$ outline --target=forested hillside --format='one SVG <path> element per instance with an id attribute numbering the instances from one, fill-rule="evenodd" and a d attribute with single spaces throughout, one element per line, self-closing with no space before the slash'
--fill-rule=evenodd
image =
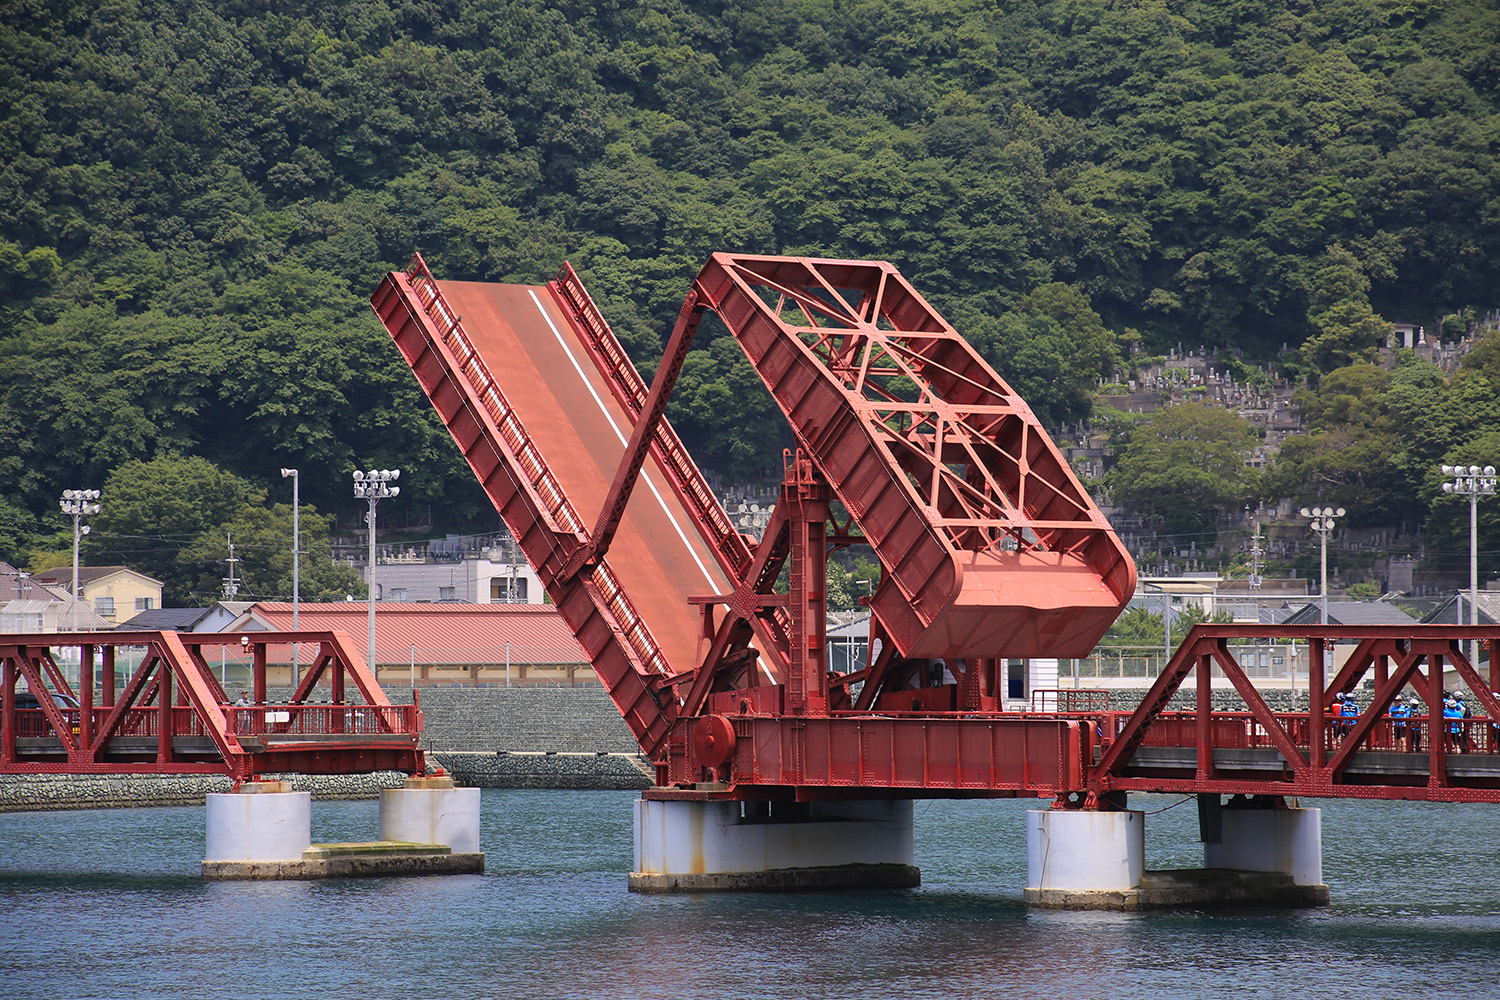
<path id="1" fill-rule="evenodd" d="M 150 492 L 143 468 L 180 481 L 188 458 L 213 463 L 253 507 L 284 491 L 278 467 L 300 467 L 303 498 L 326 513 L 353 510 L 347 475 L 355 466 L 402 466 L 403 503 L 434 510 L 436 531 L 494 525 L 494 518 L 364 301 L 381 274 L 420 249 L 440 277 L 538 282 L 571 259 L 640 363 L 649 368 L 693 274 L 715 249 L 892 260 L 1055 425 L 1088 413 L 1093 387 L 1128 365 L 1131 348 L 1157 354 L 1176 342 L 1239 347 L 1252 362 L 1307 343 L 1288 369 L 1309 377 L 1367 357 L 1381 317 L 1422 322 L 1493 302 L 1500 251 L 1500 14 L 1489 0 L 656 0 L 650 3 L 418 0 L 192 2 L 11 0 L 0 7 L 0 559 L 23 559 L 56 529 L 59 490 L 94 485 Z M 671 415 L 701 463 L 733 479 L 773 464 L 786 438 L 733 343 L 707 338 L 686 364 Z M 200 542 L 230 518 L 205 512 L 166 531 L 119 521 L 107 496 L 91 542 L 94 561 L 209 559 Z M 1386 406 L 1381 429 L 1396 434 L 1405 410 Z"/>

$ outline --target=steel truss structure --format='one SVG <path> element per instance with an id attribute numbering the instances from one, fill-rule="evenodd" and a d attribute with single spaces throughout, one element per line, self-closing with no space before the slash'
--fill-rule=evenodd
<path id="1" fill-rule="evenodd" d="M 1121 790 L 1372 795 L 1488 800 L 1496 786 L 1484 766 L 1457 767 L 1454 755 L 1409 760 L 1376 783 L 1369 758 L 1389 731 L 1372 713 L 1333 749 L 1318 665 L 1318 703 L 1304 721 L 1270 712 L 1227 648 L 1235 629 L 1194 630 L 1139 711 L 1002 712 L 1000 667 L 1008 657 L 1078 657 L 1089 651 L 1131 597 L 1136 573 L 1129 556 L 1030 410 L 969 345 L 887 263 L 714 254 L 691 286 L 650 386 L 637 373 L 574 271 L 566 265 L 546 288 L 437 282 L 420 256 L 382 281 L 371 302 L 657 771 L 650 797 L 701 799 L 1051 795 L 1062 804 L 1099 807 Z M 694 336 L 710 312 L 738 342 L 795 433 L 773 517 L 759 541 L 736 530 L 663 415 Z M 1350 688 L 1373 669 L 1379 697 L 1415 682 L 1430 700 L 1447 662 L 1473 673 L 1456 644 L 1467 631 L 1421 628 L 1364 634 L 1355 629 L 1277 631 L 1314 645 L 1360 633 L 1359 650 L 1334 679 Z M 635 584 L 635 561 L 616 555 L 623 536 L 638 557 L 678 543 L 631 520 L 631 496 L 648 471 L 662 480 L 696 535 L 663 561 L 679 567 L 700 545 L 726 584 L 687 592 L 677 607 Z M 825 656 L 826 564 L 831 551 L 868 543 L 883 568 L 873 594 L 869 665 L 856 672 L 831 672 Z M 619 451 L 603 450 L 580 415 L 595 407 L 623 418 Z M 1216 714 L 1209 701 L 1212 668 L 1229 678 L 1251 711 Z M 1169 712 L 1167 703 L 1196 668 L 1200 699 L 1193 713 Z M 564 379 L 559 360 L 576 370 L 577 384 Z"/>
<path id="2" fill-rule="evenodd" d="M 1500 695 L 1500 628 L 1489 626 L 1276 626 L 1198 625 L 1190 632 L 1135 713 L 1097 717 L 1101 743 L 1097 764 L 1088 769 L 1085 796 L 1097 799 L 1113 791 L 1137 791 L 1500 802 Z M 1231 645 L 1255 641 L 1302 644 L 1309 662 L 1308 709 L 1299 713 L 1273 713 L 1231 651 Z M 1446 667 L 1477 699 L 1478 716 L 1465 720 L 1443 717 Z M 1248 708 L 1244 711 L 1214 710 L 1212 676 L 1217 669 Z M 1463 651 L 1466 643 L 1478 639 L 1487 650 L 1491 675 L 1483 679 Z M 1420 699 L 1421 713 L 1407 719 L 1392 716 L 1388 709 L 1405 691 Z M 1192 711 L 1168 711 L 1168 705 L 1188 678 L 1194 678 Z M 1364 703 L 1357 718 L 1336 715 L 1338 694 Z M 1336 642 L 1353 647 L 1341 665 L 1327 662 Z"/>
<path id="3" fill-rule="evenodd" d="M 417 744 L 423 727 L 419 705 L 392 705 L 348 637 L 340 632 L 185 633 L 150 631 L 130 632 L 0 635 L 0 773 L 225 773 L 237 782 L 267 772 L 354 773 L 387 769 L 422 774 L 426 765 Z M 288 703 L 267 704 L 267 651 L 293 644 L 317 650 Z M 251 654 L 253 705 L 233 705 L 204 651 L 225 647 Z M 58 650 L 75 650 L 78 683 L 75 690 L 58 661 Z M 24 679 L 38 707 L 17 708 L 17 683 Z M 328 697 L 326 703 L 309 703 L 315 693 Z M 348 701 L 351 685 L 359 700 Z"/>

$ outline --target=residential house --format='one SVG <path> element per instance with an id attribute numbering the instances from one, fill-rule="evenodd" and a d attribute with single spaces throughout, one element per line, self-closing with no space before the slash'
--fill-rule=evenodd
<path id="1" fill-rule="evenodd" d="M 112 628 L 112 623 L 96 614 L 85 601 L 76 601 L 64 587 L 41 582 L 37 577 L 0 561 L 0 633 L 33 633 L 71 631 L 94 631 Z"/>
<path id="2" fill-rule="evenodd" d="M 79 597 L 109 624 L 104 627 L 113 628 L 140 612 L 161 608 L 163 582 L 122 566 L 79 567 Z M 35 574 L 34 578 L 38 583 L 60 586 L 70 593 L 74 592 L 72 567 L 59 567 Z"/>
<path id="3" fill-rule="evenodd" d="M 541 583 L 508 532 L 479 536 L 456 536 L 408 545 L 387 546 L 378 551 L 374 593 L 376 602 L 425 603 L 433 602 L 542 604 L 546 600 Z M 361 570 L 368 584 L 369 568 L 366 564 Z"/>
<path id="4" fill-rule="evenodd" d="M 1364 626 L 1385 625 L 1406 626 L 1418 624 L 1418 620 L 1394 605 L 1379 601 L 1338 601 L 1330 600 L 1327 604 L 1327 624 L 1346 626 Z M 1314 601 L 1297 608 L 1278 623 L 1289 625 L 1315 625 L 1321 623 L 1322 602 Z"/>

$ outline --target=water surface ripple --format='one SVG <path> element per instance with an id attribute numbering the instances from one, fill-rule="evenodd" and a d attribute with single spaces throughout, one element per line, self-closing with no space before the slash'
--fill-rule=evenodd
<path id="1" fill-rule="evenodd" d="M 267 883 L 204 883 L 197 877 L 204 839 L 202 807 L 0 814 L 0 989 L 9 998 L 428 998 L 910 998 L 993 997 L 1133 1000 L 1198 997 L 1500 997 L 1500 861 L 1493 836 L 1495 807 L 1416 803 L 1308 802 L 1323 807 L 1324 869 L 1334 903 L 1320 910 L 1112 914 L 1029 911 L 1020 902 L 1025 873 L 1024 811 L 1035 802 L 918 802 L 917 849 L 925 883 L 917 890 L 783 895 L 637 896 L 625 891 L 631 853 L 631 793 L 487 790 L 483 794 L 482 840 L 489 869 L 483 876 Z M 1163 796 L 1136 796 L 1131 806 L 1159 812 L 1146 820 L 1148 868 L 1201 865 L 1194 804 Z M 376 802 L 315 802 L 314 841 L 367 840 L 378 828 Z"/>

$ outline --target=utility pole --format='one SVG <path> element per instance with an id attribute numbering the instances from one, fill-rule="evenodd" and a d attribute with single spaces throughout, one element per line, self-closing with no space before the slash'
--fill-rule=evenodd
<path id="1" fill-rule="evenodd" d="M 224 596 L 226 600 L 231 600 L 238 594 L 239 585 L 235 577 L 235 564 L 239 561 L 234 554 L 235 548 L 232 539 L 232 533 L 226 533 L 226 539 L 228 551 L 228 575 L 225 579 Z"/>

